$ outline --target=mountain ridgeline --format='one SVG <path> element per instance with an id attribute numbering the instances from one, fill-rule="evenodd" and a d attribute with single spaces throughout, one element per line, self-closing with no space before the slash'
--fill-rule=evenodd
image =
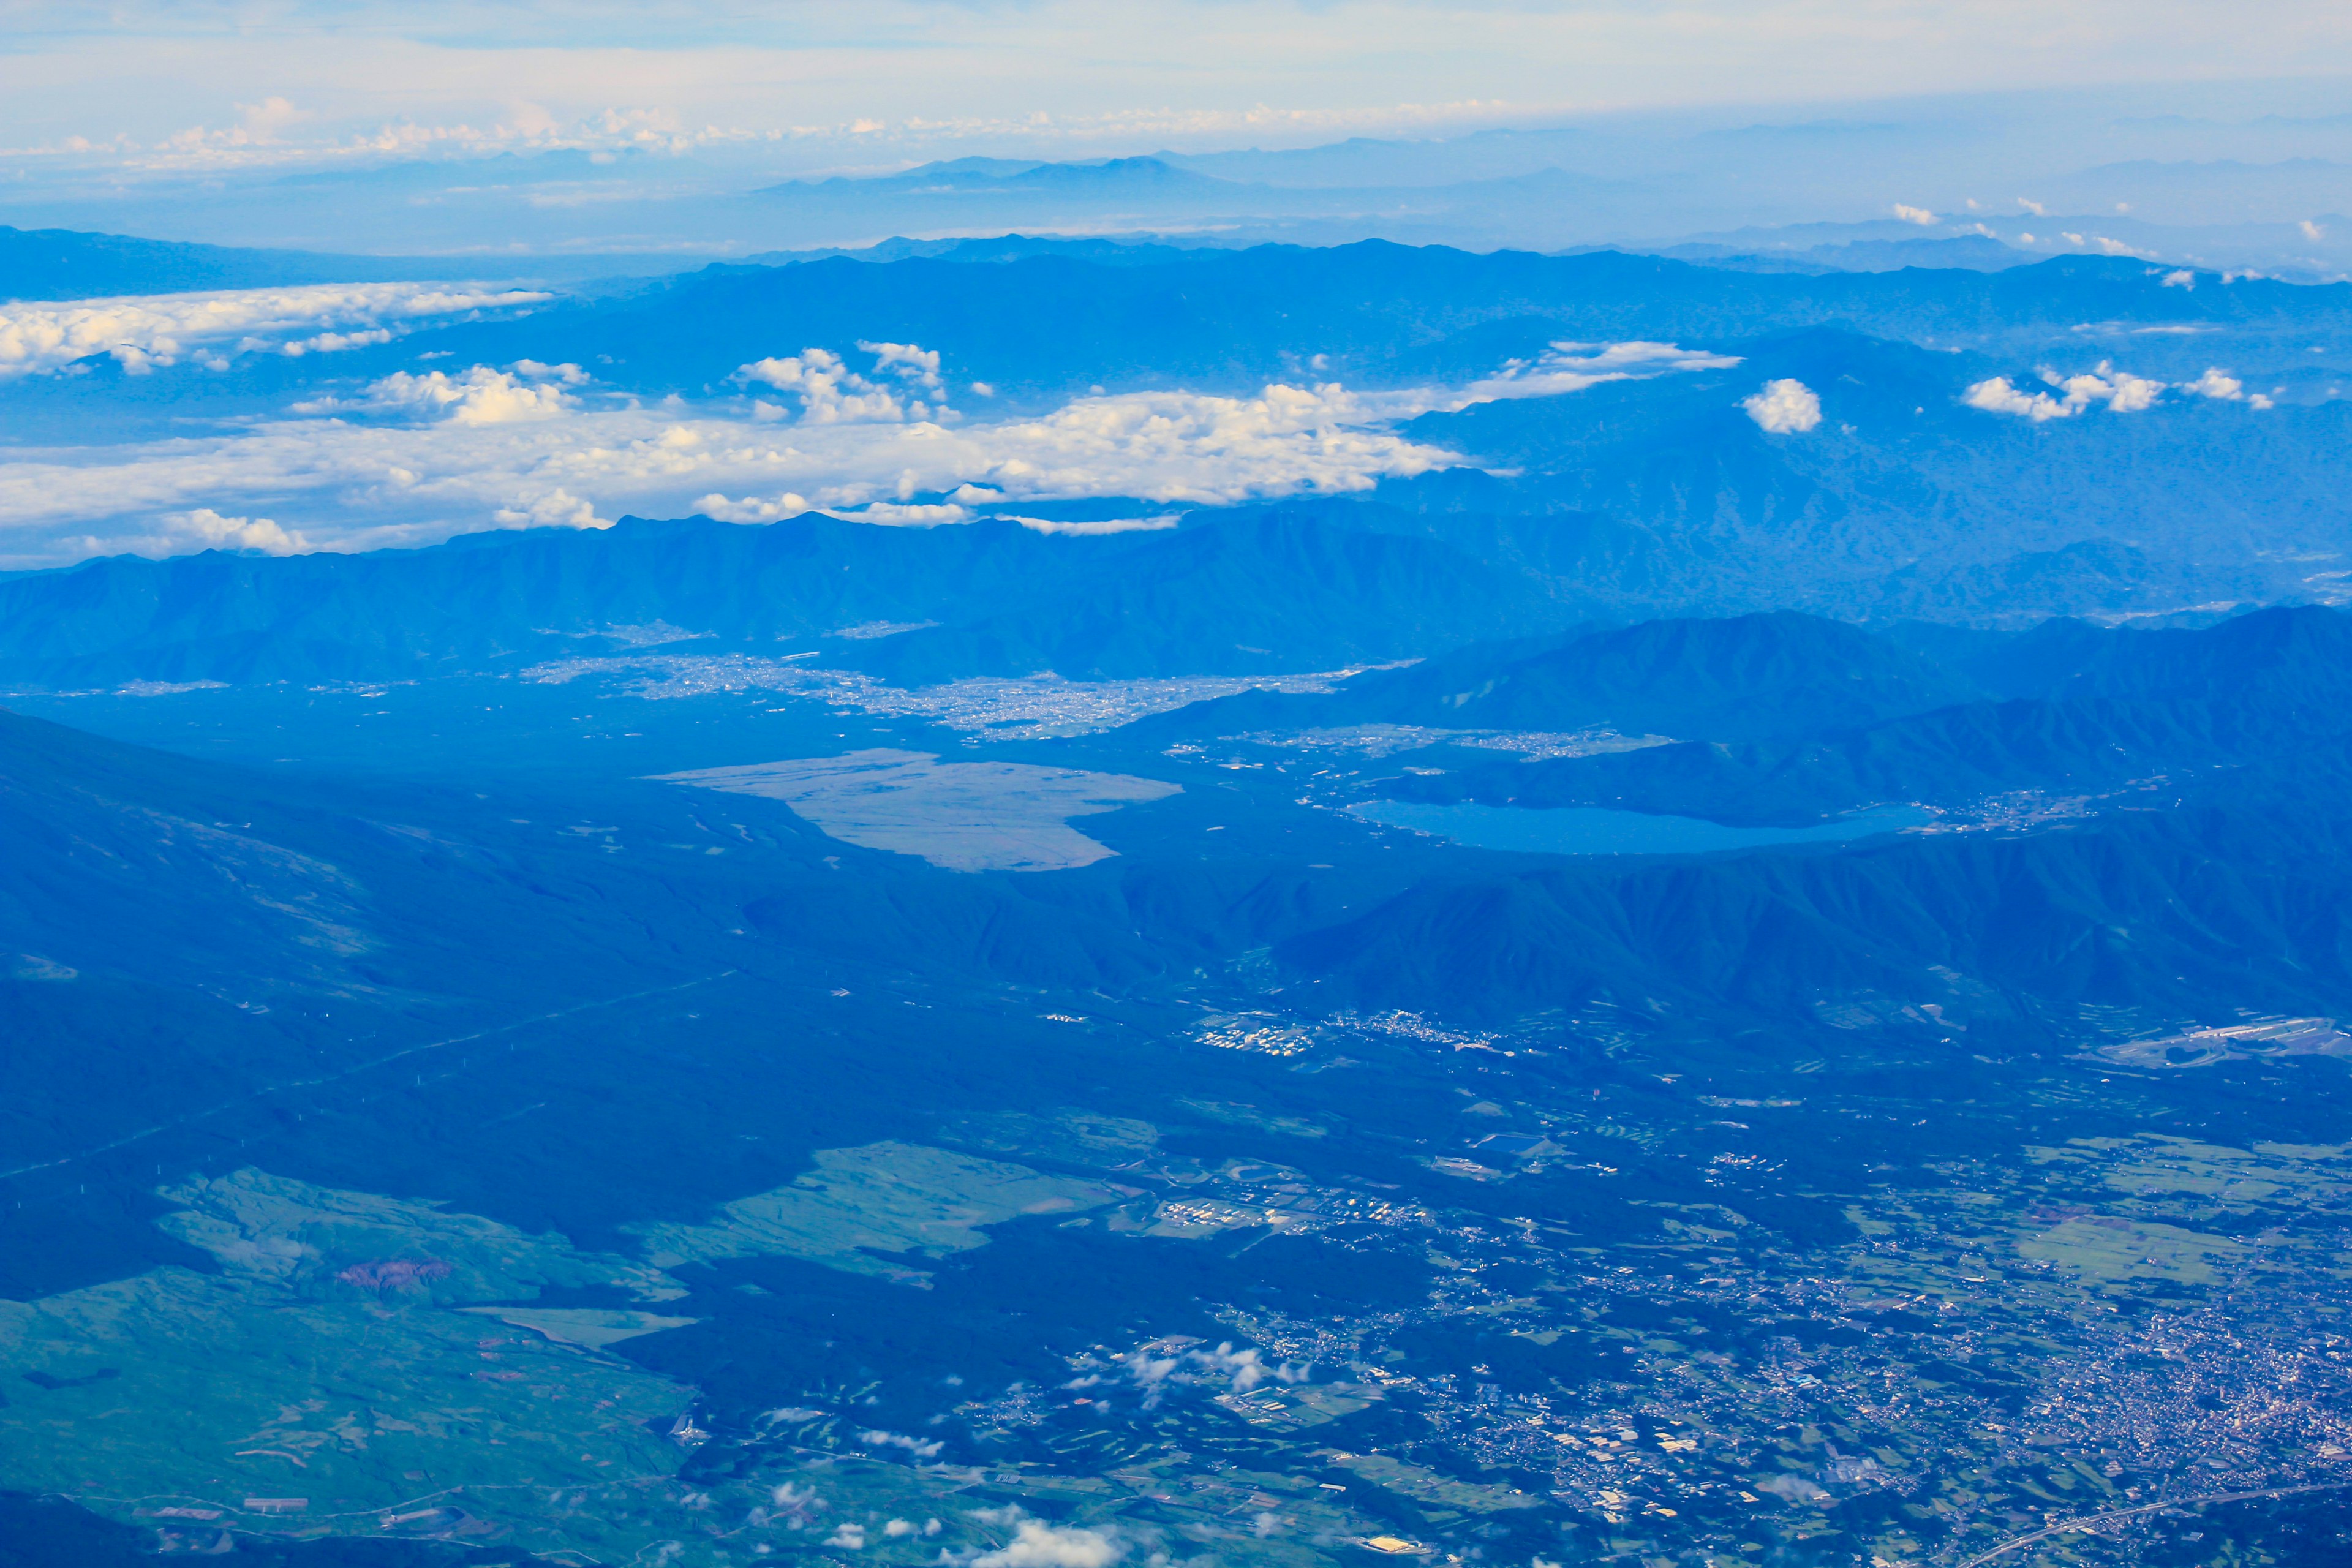
<path id="1" fill-rule="evenodd" d="M 579 411 L 670 396 L 733 418 L 758 414 L 740 370 L 761 357 L 895 342 L 938 353 L 939 389 L 967 433 L 1095 398 L 1171 391 L 1255 398 L 1271 384 L 1405 394 L 1412 458 L 1389 470 L 1328 476 L 1328 491 L 1282 499 L 1240 465 L 1208 502 L 1185 480 L 1132 499 L 1131 518 L 1180 514 L 1220 541 L 972 540 L 691 545 L 674 569 L 615 538 L 610 569 L 582 563 L 563 572 L 646 578 L 579 611 L 555 593 L 540 619 L 396 635 L 394 658 L 519 649 L 540 632 L 661 620 L 691 631 L 761 641 L 873 621 L 943 628 L 872 657 L 919 670 L 1181 672 L 1173 627 L 1197 632 L 1203 668 L 1313 668 L 1431 653 L 1470 637 L 1530 635 L 1581 623 L 1793 608 L 1837 618 L 2024 626 L 2053 616 L 2140 616 L 2336 598 L 2352 535 L 2352 410 L 2334 347 L 2352 321 L 2352 283 L 2305 286 L 2110 258 L 2063 258 L 1993 273 L 1926 267 L 1822 277 L 1745 272 L 1609 251 L 1559 257 L 1385 245 L 1208 251 L 1013 238 L 894 259 L 730 264 L 628 289 L 586 290 L 499 318 L 419 321 L 389 341 L 131 376 L 99 354 L 74 374 L 17 376 L 0 385 L 0 414 L 69 443 L 100 413 L 156 434 L 315 405 L 369 420 L 368 387 L 422 369 L 572 364 Z M 870 562 L 905 592 L 838 593 L 758 564 L 802 550 Z M 1145 615 L 1140 628 L 1069 636 L 1020 618 L 1067 588 L 1087 616 Z M 189 583 L 188 639 L 228 637 L 280 596 L 258 574 L 253 610 L 203 612 L 204 584 Z M 1001 623 L 924 588 L 968 569 L 1009 588 Z M 746 551 L 761 593 L 737 598 L 670 578 Z M 330 540 L 344 522 L 323 495 L 272 504 L 282 525 Z M 1297 647 L 1268 639 L 1251 618 L 1292 592 L 1310 600 Z M 1109 502 L 1014 487 L 995 509 L 1034 518 Z M 1751 404 L 1783 382 L 1802 388 L 1801 416 L 1764 426 Z M 321 661 L 376 635 L 304 615 Z M 1514 395 L 1565 365 L 1599 379 L 1549 395 Z M 1444 550 L 1307 538 L 1313 528 L 1419 541 Z M 1286 518 L 1286 543 L 1225 525 L 1274 513 Z M 2124 402 L 2065 389 L 2077 375 L 2131 388 Z M 1337 599 L 1358 594 L 1382 608 L 1351 629 Z M 0 661 L 26 669 L 14 613 Z M 641 511 L 695 504 L 691 491 L 635 501 Z M 43 590 L 10 605 L 51 626 Z M 1144 561 L 1171 585 L 1137 600 Z M 508 569 L 478 552 L 468 568 L 504 583 Z M 35 656 L 71 666 L 70 636 Z M 1104 575 L 1113 559 L 1138 563 L 1127 585 Z"/>

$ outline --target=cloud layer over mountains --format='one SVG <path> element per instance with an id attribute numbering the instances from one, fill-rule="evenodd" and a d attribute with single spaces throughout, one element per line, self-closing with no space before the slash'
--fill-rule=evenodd
<path id="1" fill-rule="evenodd" d="M 93 355 L 109 355 L 132 374 L 192 360 L 210 369 L 224 369 L 237 355 L 265 352 L 294 357 L 385 342 L 409 323 L 545 302 L 551 296 L 535 291 L 475 286 L 395 282 L 325 285 L 272 289 L 243 289 L 83 300 L 0 304 L 0 378 L 65 369 Z"/>
<path id="2" fill-rule="evenodd" d="M 30 451 L 0 468 L 0 532 L 21 564 L 110 552 L 165 553 L 221 544 L 220 514 L 276 510 L 289 527 L 235 542 L 277 551 L 418 542 L 488 526 L 596 525 L 626 511 L 704 511 L 731 521 L 770 521 L 814 508 L 874 508 L 873 521 L 958 521 L 960 506 L 903 507 L 919 492 L 950 492 L 970 503 L 1120 496 L 1208 505 L 1304 492 L 1339 493 L 1454 464 L 1454 456 L 1376 426 L 1399 410 L 1356 398 L 1340 387 L 1269 386 L 1249 399 L 1165 392 L 1082 398 L 1036 418 L 951 424 L 887 387 L 844 394 L 824 351 L 803 351 L 796 363 L 808 409 L 797 424 L 607 397 L 594 406 L 554 380 L 477 365 L 459 374 L 394 373 L 353 398 L 224 436 Z"/>
<path id="3" fill-rule="evenodd" d="M 824 507 L 888 523 L 955 523 L 994 503 L 1117 497 L 1205 506 L 1292 495 L 1346 493 L 1457 464 L 1459 456 L 1397 434 L 1394 425 L 1421 414 L 1737 364 L 1737 358 L 1660 342 L 1553 343 L 1465 384 L 1357 393 L 1338 383 L 1265 385 L 1255 396 L 1221 396 L 1175 390 L 1081 396 L 1033 416 L 981 420 L 956 406 L 936 348 L 861 340 L 865 371 L 823 346 L 746 361 L 730 380 L 754 395 L 655 402 L 602 388 L 580 364 L 535 362 L 390 373 L 350 393 L 307 399 L 224 433 L 124 443 L 25 448 L 0 473 L 0 562 L 30 566 L 111 552 L 162 553 L 226 546 L 280 552 L 422 542 L 487 527 L 597 526 L 630 510 L 763 523 Z M 206 351 L 296 353 L 295 332 L 367 311 L 370 321 L 529 301 L 529 294 L 464 295 L 406 285 L 97 302 L 73 308 L 95 323 L 24 367 L 54 370 L 72 354 L 105 352 L 104 334 L 137 323 L 144 338 L 111 351 L 135 371 Z M 968 383 L 962 401 L 987 405 L 993 389 Z"/>

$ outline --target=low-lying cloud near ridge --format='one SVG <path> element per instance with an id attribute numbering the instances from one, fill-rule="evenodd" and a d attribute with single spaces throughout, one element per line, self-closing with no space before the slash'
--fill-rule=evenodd
<path id="1" fill-rule="evenodd" d="M 1396 421 L 1497 397 L 1552 395 L 1608 381 L 1732 364 L 1728 358 L 1656 343 L 1561 344 L 1465 387 L 1356 393 L 1339 384 L 1265 386 L 1253 397 L 1155 391 L 1082 397 L 1040 416 L 981 422 L 952 407 L 937 352 L 911 344 L 865 342 L 866 373 L 821 347 L 745 363 L 733 379 L 753 394 L 747 417 L 739 400 L 652 406 L 598 389 L 580 366 L 534 363 L 392 374 L 348 396 L 312 399 L 236 434 L 100 447 L 25 448 L 0 468 L 0 567 L 58 564 L 100 552 L 168 553 L 223 546 L 279 552 L 418 543 L 488 527 L 599 526 L 627 511 L 764 523 L 821 508 L 878 523 L 928 525 L 965 521 L 982 508 L 1101 496 L 1128 496 L 1175 507 L 1354 490 L 1459 463 L 1460 457 L 1395 433 Z M 795 400 L 797 409 L 757 395 L 767 390 Z"/>

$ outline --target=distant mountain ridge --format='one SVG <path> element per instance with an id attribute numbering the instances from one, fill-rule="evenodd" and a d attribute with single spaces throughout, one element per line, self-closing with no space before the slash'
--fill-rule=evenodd
<path id="1" fill-rule="evenodd" d="M 330 282 L 391 281 L 450 278 L 457 263 L 440 258 L 341 256 L 300 251 L 236 248 L 64 230 L 24 230 L 0 225 L 0 300 L 67 300 L 113 296 L 276 287 Z"/>

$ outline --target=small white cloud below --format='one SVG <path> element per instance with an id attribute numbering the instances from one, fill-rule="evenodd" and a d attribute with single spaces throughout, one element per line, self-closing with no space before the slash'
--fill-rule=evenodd
<path id="1" fill-rule="evenodd" d="M 2326 231 L 2325 226 L 2308 219 L 2298 221 L 2298 228 L 2305 239 L 2314 243 L 2321 242 L 2325 238 Z"/>
<path id="2" fill-rule="evenodd" d="M 2195 272 L 2186 269 L 2176 269 L 2165 275 L 2162 280 L 2162 287 L 2181 289 L 2185 290 L 2193 290 L 2196 281 Z"/>
<path id="3" fill-rule="evenodd" d="M 1937 214 L 1927 209 L 1899 203 L 1894 205 L 1891 210 L 1895 217 L 1902 221 L 1922 226 L 1933 226 L 1941 221 Z"/>
<path id="4" fill-rule="evenodd" d="M 1018 1522 L 1013 1542 L 971 1559 L 971 1568 L 1106 1568 L 1124 1554 L 1124 1546 L 1108 1531 L 1077 1526 L 1054 1525 L 1028 1518 Z"/>
<path id="5" fill-rule="evenodd" d="M 1793 434 L 1812 431 L 1822 423 L 1822 410 L 1819 396 L 1801 381 L 1791 378 L 1780 378 L 1767 382 L 1760 391 L 1741 401 L 1740 406 L 1759 427 L 1770 434 Z"/>

